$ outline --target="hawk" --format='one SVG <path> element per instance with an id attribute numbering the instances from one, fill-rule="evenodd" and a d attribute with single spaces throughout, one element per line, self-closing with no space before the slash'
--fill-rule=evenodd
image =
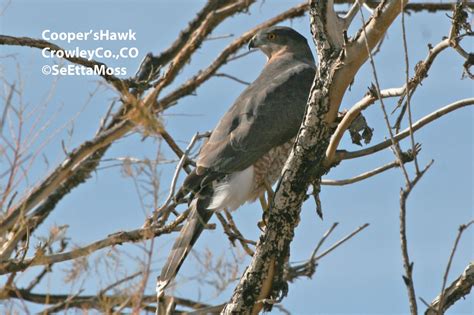
<path id="1" fill-rule="evenodd" d="M 316 71 L 316 65 L 310 48 L 305 37 L 290 27 L 275 26 L 260 31 L 249 41 L 249 48 L 258 48 L 266 55 L 268 59 L 261 73 L 255 81 L 247 87 L 221 119 L 200 151 L 195 168 L 186 178 L 182 187 L 175 197 L 180 200 L 190 192 L 192 197 L 191 208 L 188 219 L 181 231 L 163 268 L 157 286 L 157 290 L 159 297 L 171 280 L 173 280 L 184 260 L 214 212 L 225 208 L 234 210 L 247 201 L 253 201 L 263 196 L 265 192 L 278 178 L 290 152 L 303 118 L 309 93 Z"/>

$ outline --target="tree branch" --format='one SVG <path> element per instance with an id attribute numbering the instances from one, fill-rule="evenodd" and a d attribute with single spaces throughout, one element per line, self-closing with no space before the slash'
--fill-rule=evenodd
<path id="1" fill-rule="evenodd" d="M 341 186 L 355 183 L 361 181 L 379 174 L 393 168 L 399 167 L 400 163 L 398 159 L 394 161 L 382 166 L 370 171 L 366 172 L 354 177 L 347 179 L 340 180 L 322 179 L 321 181 L 321 185 L 336 186 Z M 416 152 L 410 151 L 406 153 L 402 153 L 402 162 L 405 163 L 413 161 L 414 157 L 418 154 L 420 146 L 416 146 Z"/>
<path id="2" fill-rule="evenodd" d="M 406 274 L 402 277 L 407 288 L 409 300 L 410 310 L 412 315 L 418 315 L 417 307 L 416 298 L 412 274 L 413 270 L 413 262 L 410 261 L 408 253 L 408 249 L 406 233 L 406 202 L 409 195 L 413 188 L 429 168 L 433 162 L 432 160 L 421 172 L 416 174 L 415 178 L 411 181 L 407 182 L 406 187 L 400 191 L 400 235 L 402 256 L 403 266 Z"/>
<path id="3" fill-rule="evenodd" d="M 125 307 L 132 307 L 132 302 L 130 299 L 130 295 L 126 294 L 107 295 L 103 294 L 93 295 L 75 295 L 49 294 L 43 294 L 31 293 L 29 290 L 4 287 L 0 291 L 0 296 L 2 299 L 9 298 L 20 299 L 38 304 L 62 304 L 64 306 L 54 311 L 56 312 L 69 308 L 94 309 L 108 313 L 112 313 L 114 307 L 124 303 L 126 300 Z M 183 298 L 176 297 L 172 297 L 176 304 L 194 309 L 200 309 L 210 307 L 207 304 Z M 153 303 L 156 297 L 153 295 L 145 295 L 142 300 L 143 305 Z M 46 313 L 49 314 L 54 312 L 51 310 Z M 66 301 L 68 303 L 63 304 Z"/>
<path id="4" fill-rule="evenodd" d="M 142 63 L 136 76 L 137 80 L 141 81 L 146 80 L 148 81 L 155 72 L 172 60 L 183 47 L 187 44 L 194 32 L 202 23 L 210 13 L 231 3 L 231 0 L 209 0 L 205 6 L 197 13 L 194 19 L 189 22 L 186 28 L 181 31 L 179 37 L 172 43 L 170 47 L 163 51 L 157 56 L 153 56 L 151 53 L 147 55 Z"/>
<path id="5" fill-rule="evenodd" d="M 446 268 L 443 278 L 443 282 L 441 292 L 437 299 L 437 313 L 440 315 L 444 314 L 448 307 L 452 305 L 456 301 L 450 300 L 452 301 L 446 301 L 447 292 L 446 285 L 452 261 L 456 252 L 459 242 L 464 231 L 472 225 L 474 221 L 470 221 L 469 223 L 461 225 L 459 228 L 458 233 L 451 252 Z M 471 285 L 472 288 L 472 282 Z"/>
<path id="6" fill-rule="evenodd" d="M 443 306 L 441 310 L 443 313 L 450 307 L 459 300 L 469 294 L 471 290 L 474 285 L 474 262 L 470 262 L 462 274 L 455 280 L 444 291 L 443 289 L 444 301 Z M 433 300 L 429 306 L 429 308 L 425 311 L 425 315 L 438 315 L 438 310 L 439 310 L 441 294 Z"/>
<path id="7" fill-rule="evenodd" d="M 350 126 L 353 121 L 357 118 L 360 113 L 374 103 L 377 99 L 377 94 L 371 89 L 364 98 L 355 104 L 344 116 L 342 120 L 338 125 L 331 139 L 331 141 L 326 151 L 326 155 L 325 166 L 329 167 L 340 162 L 340 160 L 336 161 L 335 159 L 336 151 L 343 136 L 345 132 Z M 404 92 L 404 88 L 399 88 L 397 89 L 388 89 L 380 91 L 380 96 L 383 98 L 393 97 L 402 95 Z"/>
<path id="8" fill-rule="evenodd" d="M 474 104 L 474 98 L 468 98 L 466 99 L 460 100 L 450 104 L 426 116 L 414 123 L 412 127 L 414 132 L 415 131 L 443 116 L 451 112 L 460 108 Z M 350 152 L 346 151 L 338 153 L 336 159 L 337 160 L 351 159 L 369 155 L 387 148 L 391 146 L 391 140 L 389 139 L 384 141 L 370 147 L 361 150 Z M 410 132 L 409 127 L 398 134 L 394 135 L 394 139 L 398 141 L 409 136 Z"/>
<path id="9" fill-rule="evenodd" d="M 0 262 L 0 274 L 4 274 L 12 272 L 22 271 L 32 266 L 43 265 L 49 265 L 55 263 L 69 260 L 89 255 L 94 252 L 103 248 L 122 244 L 128 242 L 138 242 L 156 237 L 163 234 L 168 234 L 172 232 L 186 219 L 189 212 L 189 208 L 179 216 L 172 222 L 165 226 L 161 227 L 152 226 L 125 232 L 119 232 L 111 235 L 104 239 L 92 243 L 83 247 L 67 252 L 49 255 L 44 255 L 38 254 L 31 258 L 22 260 L 13 259 Z"/>

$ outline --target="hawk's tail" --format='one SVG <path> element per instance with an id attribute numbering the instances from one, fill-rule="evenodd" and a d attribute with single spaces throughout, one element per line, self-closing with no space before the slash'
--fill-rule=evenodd
<path id="1" fill-rule="evenodd" d="M 164 266 L 163 266 L 159 280 L 157 284 L 157 292 L 158 296 L 162 296 L 166 287 L 175 277 L 184 261 L 203 230 L 214 212 L 206 208 L 209 205 L 210 197 L 201 197 L 193 200 L 190 206 L 190 214 L 185 224 L 176 240 Z"/>

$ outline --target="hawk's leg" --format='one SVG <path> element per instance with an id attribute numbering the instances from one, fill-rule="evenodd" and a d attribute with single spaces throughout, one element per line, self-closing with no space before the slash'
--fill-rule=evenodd
<path id="1" fill-rule="evenodd" d="M 265 190 L 267 194 L 267 198 L 265 200 L 265 195 L 264 191 L 259 198 L 262 208 L 263 212 L 262 213 L 262 220 L 258 222 L 258 227 L 263 231 L 264 227 L 266 226 L 268 217 L 268 213 L 271 203 L 273 199 L 274 193 L 270 183 L 266 180 L 265 179 L 264 184 Z"/>

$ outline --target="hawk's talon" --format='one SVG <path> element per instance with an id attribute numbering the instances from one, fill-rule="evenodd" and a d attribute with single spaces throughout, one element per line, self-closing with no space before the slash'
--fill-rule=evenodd
<path id="1" fill-rule="evenodd" d="M 268 210 L 270 206 L 271 201 L 273 200 L 274 194 L 271 183 L 269 183 L 266 179 L 264 182 L 265 189 L 267 193 L 267 205 L 266 209 Z"/>

